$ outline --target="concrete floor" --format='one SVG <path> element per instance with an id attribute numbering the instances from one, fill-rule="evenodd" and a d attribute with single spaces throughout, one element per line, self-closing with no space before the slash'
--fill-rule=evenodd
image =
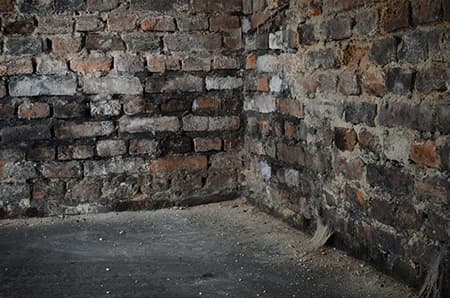
<path id="1" fill-rule="evenodd" d="M 304 252 L 309 240 L 306 235 L 260 212 L 240 200 L 180 210 L 168 210 L 73 217 L 64 219 L 39 219 L 0 221 L 0 297 L 236 297 L 413 297 L 412 291 L 370 267 L 331 248 L 326 248 L 310 253 Z"/>

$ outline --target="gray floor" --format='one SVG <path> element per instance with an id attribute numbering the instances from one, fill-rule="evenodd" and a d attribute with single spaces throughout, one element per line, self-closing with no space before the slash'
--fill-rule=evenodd
<path id="1" fill-rule="evenodd" d="M 152 212 L 116 213 L 58 219 L 41 219 L 0 221 L 0 297 L 228 297 L 411 297 L 410 290 L 362 263 L 346 256 L 341 252 L 326 248 L 306 254 L 307 236 L 264 214 L 247 205 L 242 200 L 192 208 L 184 210 L 163 210 Z"/>

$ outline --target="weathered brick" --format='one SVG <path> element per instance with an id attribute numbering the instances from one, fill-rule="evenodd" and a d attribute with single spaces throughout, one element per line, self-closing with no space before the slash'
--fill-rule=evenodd
<path id="1" fill-rule="evenodd" d="M 170 173 L 183 170 L 188 171 L 197 171 L 206 170 L 208 164 L 208 160 L 206 156 L 198 156 L 186 157 L 170 156 L 172 157 L 161 159 L 151 161 L 150 168 L 152 173 L 157 174 L 161 174 Z"/>
<path id="2" fill-rule="evenodd" d="M 0 82 L 0 98 L 2 98 L 6 96 L 7 94 L 7 89 L 3 82 Z"/>
<path id="3" fill-rule="evenodd" d="M 361 124 L 365 124 L 369 126 L 375 126 L 375 119 L 377 112 L 377 108 L 376 104 L 373 104 L 365 102 L 344 102 L 344 117 L 345 121 L 356 125 Z"/>
<path id="4" fill-rule="evenodd" d="M 121 155 L 126 153 L 127 151 L 127 146 L 124 140 L 102 140 L 98 141 L 96 147 L 97 155 L 103 157 L 107 157 Z"/>
<path id="5" fill-rule="evenodd" d="M 433 67 L 425 69 L 418 71 L 416 77 L 416 82 L 415 87 L 418 92 L 428 93 L 434 91 L 444 91 L 447 89 L 446 85 L 449 75 L 447 69 L 439 67 Z"/>
<path id="6" fill-rule="evenodd" d="M 164 36 L 164 44 L 165 48 L 169 51 L 188 51 L 217 50 L 221 48 L 222 44 L 222 35 L 215 33 L 206 34 L 196 33 L 198 32 L 186 33 L 182 32 L 182 33 L 173 34 Z"/>
<path id="7" fill-rule="evenodd" d="M 221 56 L 215 55 L 217 56 L 214 56 L 212 65 L 214 69 L 239 69 L 240 65 L 239 61 L 236 57 L 232 57 L 220 55 Z"/>
<path id="8" fill-rule="evenodd" d="M 34 183 L 32 187 L 32 197 L 34 201 L 56 201 L 64 197 L 65 189 L 65 183 L 61 181 L 39 181 Z"/>
<path id="9" fill-rule="evenodd" d="M 410 155 L 411 160 L 418 164 L 429 167 L 436 168 L 440 168 L 441 162 L 440 156 L 435 144 L 430 141 L 418 140 L 412 145 Z"/>
<path id="10" fill-rule="evenodd" d="M 37 26 L 37 21 L 33 18 L 22 18 L 24 19 L 19 19 L 5 22 L 4 27 L 4 32 L 7 34 L 28 34 L 33 33 Z"/>
<path id="11" fill-rule="evenodd" d="M 8 162 L 4 164 L 1 171 L 0 172 L 0 176 L 18 181 L 23 181 L 35 178 L 37 174 L 34 164 L 32 162 L 20 161 L 18 162 Z"/>
<path id="12" fill-rule="evenodd" d="M 269 94 L 256 94 L 252 97 L 246 97 L 244 103 L 244 111 L 256 111 L 260 113 L 271 113 L 276 111 L 276 98 L 273 96 Z"/>
<path id="13" fill-rule="evenodd" d="M 193 31 L 199 31 L 208 30 L 209 26 L 208 17 L 204 15 L 190 15 L 187 17 L 181 17 L 177 18 L 177 24 L 180 31 L 188 32 Z"/>
<path id="14" fill-rule="evenodd" d="M 70 60 L 70 69 L 75 72 L 83 73 L 83 74 L 99 72 L 106 72 L 112 69 L 112 58 L 105 56 L 88 56 L 86 57 L 75 57 Z"/>
<path id="15" fill-rule="evenodd" d="M 56 54 L 61 54 L 76 53 L 80 51 L 81 49 L 82 41 L 81 37 L 77 36 L 67 35 L 63 35 L 59 36 L 56 36 L 51 38 L 51 40 L 52 52 Z"/>
<path id="16" fill-rule="evenodd" d="M 196 138 L 194 139 L 194 143 L 195 151 L 198 152 L 219 151 L 222 149 L 222 139 L 220 138 Z"/>
<path id="17" fill-rule="evenodd" d="M 383 11 L 382 10 L 381 25 L 382 29 L 386 32 L 390 32 L 394 31 L 398 29 L 404 28 L 409 26 L 409 11 L 410 13 L 409 1 L 403 0 L 390 2 L 385 5 Z"/>
<path id="18" fill-rule="evenodd" d="M 148 17 L 144 19 L 140 22 L 140 28 L 144 31 L 157 31 L 174 32 L 176 29 L 176 25 L 175 20 L 173 17 L 169 16 L 157 16 L 155 17 Z"/>
<path id="19" fill-rule="evenodd" d="M 231 76 L 225 77 L 213 77 L 209 76 L 207 77 L 206 78 L 206 89 L 209 90 L 226 90 L 237 89 L 243 86 L 243 83 L 242 78 L 232 77 Z"/>
<path id="20" fill-rule="evenodd" d="M 336 93 L 337 89 L 338 80 L 338 76 L 336 74 L 328 72 L 324 72 L 326 73 L 319 73 L 317 76 L 317 91 L 318 91 L 325 94 L 329 93 L 332 94 Z"/>
<path id="21" fill-rule="evenodd" d="M 152 156 L 152 157 L 156 156 L 159 150 L 159 144 L 156 140 L 142 139 L 132 139 L 134 140 L 130 140 L 129 150 L 130 154 L 135 155 L 143 155 Z"/>
<path id="22" fill-rule="evenodd" d="M 125 50 L 125 46 L 123 41 L 119 36 L 115 34 L 95 33 L 87 33 L 86 37 L 85 44 L 86 49 L 90 50 L 105 51 L 118 51 Z"/>
<path id="23" fill-rule="evenodd" d="M 361 94 L 361 89 L 359 84 L 359 80 L 357 75 L 350 72 L 344 72 L 339 75 L 338 80 L 338 84 L 337 88 L 340 93 L 346 96 L 356 96 Z"/>
<path id="24" fill-rule="evenodd" d="M 407 94 L 411 92 L 413 87 L 413 79 L 415 71 L 411 69 L 393 68 L 389 68 L 387 72 L 386 79 L 386 86 L 388 91 L 398 94 Z"/>
<path id="25" fill-rule="evenodd" d="M 32 74 L 33 72 L 33 66 L 31 58 L 20 58 L 16 59 L 2 62 L 0 62 L 0 76 L 12 76 L 20 74 Z"/>
<path id="26" fill-rule="evenodd" d="M 396 195 L 404 195 L 408 194 L 411 190 L 414 184 L 413 177 L 409 175 L 402 172 L 400 168 L 370 164 L 367 166 L 367 170 L 366 175 L 368 183 L 373 186 L 379 187 L 384 190 Z"/>
<path id="27" fill-rule="evenodd" d="M 84 161 L 84 177 L 102 176 L 106 176 L 114 174 L 122 174 L 126 173 L 131 174 L 136 174 L 143 173 L 148 170 L 148 165 L 147 167 L 143 159 L 139 158 L 130 158 L 114 157 L 108 160 Z"/>
<path id="28" fill-rule="evenodd" d="M 36 102 L 34 103 L 27 101 L 19 105 L 18 110 L 18 117 L 22 119 L 27 119 L 29 120 L 34 119 L 45 118 L 49 116 L 50 114 L 50 108 L 48 104 L 46 103 Z"/>
<path id="29" fill-rule="evenodd" d="M 8 143 L 24 141 L 39 140 L 43 140 L 51 138 L 50 127 L 47 125 L 24 125 L 22 126 L 10 127 L 6 127 L 1 130 L 0 131 L 3 143 Z"/>
<path id="30" fill-rule="evenodd" d="M 43 55 L 36 57 L 36 72 L 39 74 L 63 74 L 67 73 L 68 68 L 67 66 L 67 62 L 63 59 L 61 58 L 48 55 Z"/>
<path id="31" fill-rule="evenodd" d="M 304 166 L 306 163 L 305 159 L 306 157 L 305 151 L 303 147 L 299 146 L 290 146 L 283 143 L 279 143 L 277 146 L 277 159 L 284 162 L 295 165 L 300 166 Z"/>
<path id="32" fill-rule="evenodd" d="M 107 20 L 108 27 L 110 31 L 124 32 L 128 32 L 132 31 L 136 29 L 136 24 L 138 19 L 136 15 L 130 14 L 109 14 Z"/>
<path id="33" fill-rule="evenodd" d="M 49 178 L 81 178 L 82 172 L 81 165 L 77 162 L 71 161 L 73 162 L 48 162 L 42 165 L 41 172 L 44 177 Z"/>
<path id="34" fill-rule="evenodd" d="M 81 78 L 81 84 L 83 91 L 87 94 L 122 94 L 137 95 L 143 93 L 143 88 L 138 78 L 136 77 L 124 77 L 108 76 L 110 77 L 92 78 Z"/>
<path id="35" fill-rule="evenodd" d="M 94 147 L 90 145 L 69 145 L 67 146 L 62 146 L 58 147 L 57 152 L 57 158 L 60 160 L 79 160 L 90 159 L 94 157 Z"/>
<path id="36" fill-rule="evenodd" d="M 335 127 L 335 134 L 334 138 L 336 147 L 342 151 L 348 151 L 352 152 L 354 150 L 357 143 L 357 136 L 356 132 L 352 129 L 345 128 L 341 128 L 337 127 L 336 129 Z"/>
<path id="37" fill-rule="evenodd" d="M 15 118 L 15 105 L 11 103 L 11 104 L 6 103 L 4 104 L 0 104 L 0 117 L 2 120 Z"/>
<path id="38" fill-rule="evenodd" d="M 354 28 L 357 34 L 361 36 L 373 36 L 377 33 L 378 29 L 377 24 L 378 26 L 379 17 L 378 10 L 375 8 L 371 9 L 365 9 L 355 15 L 355 26 Z"/>
<path id="39" fill-rule="evenodd" d="M 166 99 L 161 105 L 161 112 L 164 113 L 172 113 L 189 111 L 191 106 L 192 106 L 192 102 L 190 100 L 182 99 Z"/>
<path id="40" fill-rule="evenodd" d="M 138 117 L 132 118 L 127 116 L 123 116 L 119 121 L 119 131 L 123 133 L 138 133 L 143 132 L 166 131 L 170 131 L 174 132 L 178 131 L 180 127 L 180 123 L 178 117 L 158 117 L 154 118 L 144 117 Z"/>
<path id="41" fill-rule="evenodd" d="M 100 122 L 83 122 L 85 123 L 66 122 L 62 123 L 55 128 L 55 134 L 56 138 L 61 139 L 75 139 L 95 137 L 103 136 L 107 136 L 113 133 L 115 129 L 113 122 L 109 121 L 102 121 Z"/>
<path id="42" fill-rule="evenodd" d="M 145 113 L 150 111 L 146 105 L 146 101 L 145 103 L 143 96 L 136 96 L 134 95 L 130 96 L 126 95 L 122 97 L 123 109 L 125 114 L 128 115 L 134 115 L 142 113 Z"/>
<path id="43" fill-rule="evenodd" d="M 369 70 L 363 74 L 362 79 L 362 85 L 363 89 L 368 95 L 372 95 L 376 96 L 381 97 L 386 94 L 385 77 L 383 71 L 377 70 Z"/>
<path id="44" fill-rule="evenodd" d="M 215 131 L 238 130 L 240 127 L 240 118 L 236 116 L 213 117 L 209 117 L 197 116 L 190 115 L 183 118 L 183 131 Z"/>
<path id="45" fill-rule="evenodd" d="M 441 16 L 441 3 L 444 10 L 449 9 L 439 0 L 411 0 L 412 14 L 412 21 L 414 25 L 429 23 L 438 21 Z"/>
<path id="46" fill-rule="evenodd" d="M 62 12 L 71 11 L 80 11 L 80 10 L 84 9 L 85 5 L 84 4 L 84 0 L 55 0 L 55 5 L 56 11 Z"/>
<path id="47" fill-rule="evenodd" d="M 75 30 L 81 32 L 89 32 L 102 30 L 104 26 L 102 20 L 95 16 L 81 16 L 76 19 L 76 23 Z"/>
<path id="48" fill-rule="evenodd" d="M 227 15 L 217 15 L 219 16 L 214 16 L 210 18 L 210 31 L 217 32 L 226 32 L 235 29 L 240 28 L 240 22 L 239 17 L 235 16 Z"/>
<path id="49" fill-rule="evenodd" d="M 93 97 L 90 103 L 90 111 L 92 116 L 117 116 L 121 114 L 121 104 L 119 100 L 114 100 L 109 97 L 101 95 Z"/>
<path id="50" fill-rule="evenodd" d="M 399 127 L 397 126 L 406 127 L 422 131 L 431 131 L 433 127 L 433 114 L 432 107 L 427 104 L 412 104 L 401 102 L 386 102 L 381 105 L 379 113 L 379 118 L 378 120 L 379 124 L 388 127 Z"/>
<path id="51" fill-rule="evenodd" d="M 173 78 L 171 77 L 166 78 L 158 82 L 153 79 L 147 80 L 145 88 L 145 91 L 149 93 L 172 92 L 199 92 L 203 91 L 203 77 L 188 74 L 184 74 Z"/>
<path id="52" fill-rule="evenodd" d="M 74 23 L 72 19 L 65 16 L 55 15 L 50 15 L 48 16 L 43 16 L 38 18 L 38 32 L 46 34 L 59 34 L 70 33 L 72 32 L 73 24 Z"/>
<path id="53" fill-rule="evenodd" d="M 375 41 L 373 44 L 369 54 L 369 58 L 373 61 L 377 63 L 382 65 L 397 61 L 397 46 L 398 42 L 395 37 L 387 37 L 380 40 Z"/>
<path id="54" fill-rule="evenodd" d="M 348 17 L 337 17 L 339 18 L 334 18 L 327 21 L 321 24 L 321 30 L 324 37 L 326 41 L 341 40 L 346 39 L 352 36 L 352 30 L 353 22 L 352 18 Z"/>
<path id="55" fill-rule="evenodd" d="M 35 55 L 43 52 L 43 46 L 42 41 L 39 37 L 29 36 L 24 37 L 20 36 L 10 36 L 5 39 L 4 43 L 5 49 L 5 53 L 9 55 L 13 55 L 15 56 L 31 54 L 31 55 Z"/>
<path id="56" fill-rule="evenodd" d="M 334 169 L 337 175 L 341 175 L 346 178 L 352 180 L 358 180 L 362 179 L 365 172 L 365 163 L 361 158 L 357 158 L 347 159 L 341 156 L 336 156 L 334 163 Z"/>
<path id="57" fill-rule="evenodd" d="M 306 63 L 309 68 L 318 68 L 325 69 L 338 68 L 340 65 L 340 63 L 334 49 L 330 48 L 325 49 L 313 50 L 307 52 L 306 55 Z"/>
<path id="58" fill-rule="evenodd" d="M 183 71 L 202 71 L 209 72 L 211 69 L 211 59 L 208 57 L 198 57 L 190 56 L 182 59 L 182 67 Z"/>
<path id="59" fill-rule="evenodd" d="M 119 0 L 87 0 L 86 7 L 88 11 L 108 11 L 112 10 L 118 6 L 120 2 Z"/>
<path id="60" fill-rule="evenodd" d="M 256 88 L 258 92 L 270 92 L 270 88 L 269 81 L 268 77 L 264 76 L 265 77 L 261 77 L 257 78 L 256 85 L 257 85 Z"/>
<path id="61" fill-rule="evenodd" d="M 438 106 L 437 110 L 438 122 L 437 126 L 440 131 L 445 134 L 450 134 L 450 105 L 447 104 L 443 104 Z"/>
<path id="62" fill-rule="evenodd" d="M 11 96 L 29 96 L 52 95 L 74 95 L 76 92 L 77 83 L 75 78 L 68 76 L 63 77 L 37 76 L 32 77 L 14 78 L 10 80 L 9 87 L 9 92 Z"/>
<path id="63" fill-rule="evenodd" d="M 411 32 L 403 35 L 399 46 L 398 53 L 398 59 L 404 61 L 412 63 L 418 63 L 427 60 L 428 54 L 427 33 L 422 31 L 418 31 L 416 32 Z"/>
<path id="64" fill-rule="evenodd" d="M 101 181 L 95 178 L 85 178 L 82 180 L 72 180 L 68 181 L 66 185 L 67 191 L 65 195 L 65 200 L 73 204 L 77 204 L 89 202 L 93 203 L 99 200 L 99 198 L 101 195 L 101 188 L 102 184 Z"/>
<path id="65" fill-rule="evenodd" d="M 30 199 L 30 192 L 31 194 L 30 185 L 28 184 L 21 183 L 17 183 L 9 184 L 3 183 L 1 184 L 0 185 L 0 198 L 8 198 L 9 203 L 10 202 L 14 202 L 29 201 Z"/>
<path id="66" fill-rule="evenodd" d="M 160 50 L 161 43 L 160 36 L 150 33 L 129 33 L 122 36 L 128 50 L 134 52 L 140 52 L 144 51 L 157 52 Z"/>
<path id="67" fill-rule="evenodd" d="M 135 73 L 144 71 L 144 64 L 140 57 L 137 55 L 130 54 L 124 53 L 122 53 L 115 56 L 114 57 L 114 69 L 119 72 L 128 73 Z"/>

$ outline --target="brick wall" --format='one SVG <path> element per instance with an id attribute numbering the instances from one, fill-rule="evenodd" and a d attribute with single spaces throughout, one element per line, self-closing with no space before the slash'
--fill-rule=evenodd
<path id="1" fill-rule="evenodd" d="M 450 128 L 450 67 L 450 2 L 443 0 L 364 1 L 308 0 L 277 1 L 253 0 L 243 6 L 253 13 L 243 22 L 247 60 L 244 84 L 245 96 L 243 107 L 245 112 L 246 194 L 255 204 L 305 230 L 313 232 L 318 215 L 334 230 L 333 244 L 367 260 L 417 286 L 450 236 L 449 188 Z"/>
<path id="2" fill-rule="evenodd" d="M 194 204 L 236 197 L 239 192 L 240 144 L 241 134 L 242 78 L 239 71 L 244 61 L 240 18 L 243 12 L 240 1 L 200 1 L 178 0 L 174 1 L 62 0 L 0 0 L 0 138 L 0 217 L 13 217 L 23 215 L 55 215 L 114 210 L 123 210 Z"/>

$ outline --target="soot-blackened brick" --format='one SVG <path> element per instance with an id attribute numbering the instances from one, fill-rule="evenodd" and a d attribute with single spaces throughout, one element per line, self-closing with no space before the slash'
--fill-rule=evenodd
<path id="1" fill-rule="evenodd" d="M 356 125 L 359 124 L 365 124 L 369 126 L 375 126 L 375 119 L 377 112 L 377 108 L 376 104 L 369 103 L 365 102 L 346 102 L 344 105 L 344 117 L 345 121 L 349 122 Z"/>
<path id="2" fill-rule="evenodd" d="M 412 186 L 414 185 L 412 176 L 408 174 L 403 172 L 400 168 L 396 167 L 385 166 L 381 165 L 369 164 L 367 167 L 366 178 L 367 176 L 367 181 L 371 186 L 379 187 L 384 190 L 396 195 L 406 195 L 412 190 Z"/>
<path id="3" fill-rule="evenodd" d="M 413 87 L 413 80 L 415 71 L 411 69 L 392 68 L 387 71 L 386 80 L 386 86 L 388 91 L 398 94 L 403 94 L 401 95 L 407 94 L 411 92 Z"/>

